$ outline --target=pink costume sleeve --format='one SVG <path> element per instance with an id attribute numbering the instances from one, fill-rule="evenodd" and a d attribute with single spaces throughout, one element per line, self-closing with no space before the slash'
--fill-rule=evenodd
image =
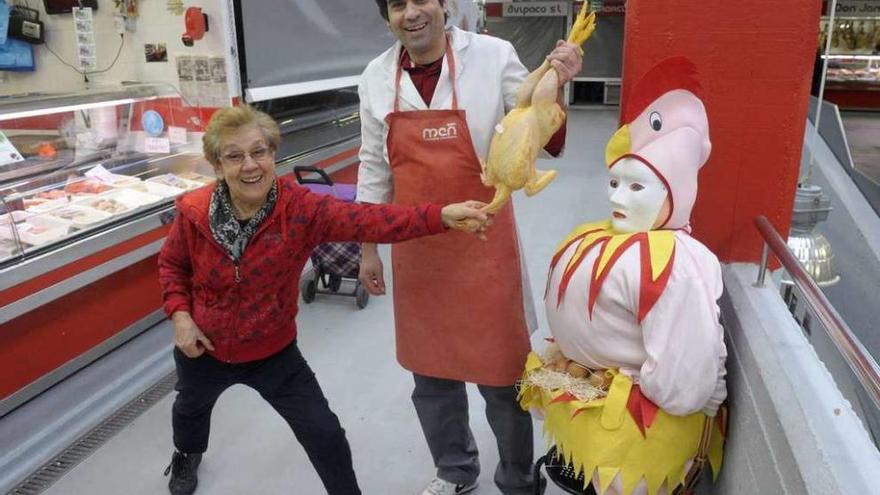
<path id="1" fill-rule="evenodd" d="M 726 353 L 722 328 L 718 320 L 717 297 L 721 296 L 720 270 L 715 284 L 694 273 L 677 275 L 674 270 L 672 277 L 660 298 L 642 322 L 643 335 L 647 358 L 640 371 L 640 390 L 658 406 L 673 415 L 686 415 L 702 410 L 712 416 L 725 396 L 724 378 L 725 370 L 723 363 Z"/>

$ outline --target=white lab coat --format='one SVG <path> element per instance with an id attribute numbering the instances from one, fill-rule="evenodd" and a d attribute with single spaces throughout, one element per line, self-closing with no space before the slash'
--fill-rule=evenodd
<path id="1" fill-rule="evenodd" d="M 484 160 L 487 156 L 495 126 L 515 104 L 517 89 L 528 74 L 510 42 L 497 38 L 468 32 L 453 27 L 448 30 L 456 65 L 456 86 L 459 108 L 466 111 L 466 118 L 477 156 Z M 369 203 L 390 203 L 393 196 L 393 183 L 386 144 L 388 128 L 384 118 L 394 110 L 395 77 L 402 44 L 398 41 L 390 48 L 369 63 L 362 76 L 359 88 L 362 143 L 359 155 L 360 162 L 357 189 L 357 201 Z M 406 71 L 402 73 L 400 91 L 400 110 L 404 111 L 452 108 L 452 84 L 449 74 L 448 60 L 444 57 L 441 74 L 429 108 L 424 102 Z M 537 319 L 526 266 L 521 255 L 520 262 L 523 279 L 523 307 L 529 329 L 532 333 L 537 327 Z"/>
<path id="2" fill-rule="evenodd" d="M 456 86 L 460 108 L 465 110 L 472 140 L 478 157 L 486 158 L 495 126 L 515 104 L 517 89 L 528 73 L 509 42 L 489 36 L 466 32 L 454 27 L 450 31 L 457 72 Z M 392 199 L 393 187 L 386 146 L 388 128 L 384 118 L 393 111 L 395 73 L 402 45 L 398 41 L 392 47 L 369 63 L 363 74 L 359 88 L 362 143 L 359 155 L 360 163 L 357 196 L 359 201 L 371 203 L 388 203 Z M 452 109 L 452 88 L 447 61 L 444 57 L 441 74 L 429 109 Z M 401 78 L 400 107 L 403 111 L 429 110 L 405 70 Z"/>

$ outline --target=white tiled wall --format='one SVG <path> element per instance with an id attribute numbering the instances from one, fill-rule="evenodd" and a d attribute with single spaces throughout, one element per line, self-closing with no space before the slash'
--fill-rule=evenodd
<path id="1" fill-rule="evenodd" d="M 88 87 L 82 76 L 72 69 L 65 66 L 48 51 L 45 45 L 34 45 L 36 72 L 4 73 L 5 77 L 0 79 L 0 95 L 33 92 L 58 92 L 81 91 L 91 87 L 117 84 L 122 81 L 158 82 L 178 83 L 175 60 L 176 55 L 195 55 L 228 56 L 229 47 L 235 45 L 234 40 L 226 40 L 225 16 L 226 0 L 202 0 L 197 3 L 209 17 L 209 32 L 192 47 L 185 47 L 181 41 L 181 35 L 185 30 L 183 17 L 167 12 L 165 0 L 140 0 L 139 5 L 140 15 L 136 21 L 136 32 L 125 32 L 125 43 L 117 63 L 108 72 L 88 75 L 91 83 Z M 67 62 L 78 67 L 75 50 L 76 44 L 71 14 L 45 16 L 42 0 L 26 0 L 32 8 L 39 8 L 44 26 L 47 45 Z M 94 13 L 94 26 L 96 37 L 98 69 L 105 69 L 116 55 L 120 41 L 113 24 L 113 2 L 109 0 L 98 0 L 99 8 Z M 168 51 L 168 62 L 145 63 L 144 43 L 165 43 Z M 7 0 L 11 4 L 25 4 L 25 0 Z M 186 7 L 192 2 L 185 2 Z"/>

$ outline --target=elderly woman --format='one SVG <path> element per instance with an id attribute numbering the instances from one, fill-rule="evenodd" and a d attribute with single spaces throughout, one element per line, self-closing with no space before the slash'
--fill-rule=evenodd
<path id="1" fill-rule="evenodd" d="M 444 231 L 448 227 L 481 230 L 487 218 L 477 209 L 484 204 L 473 202 L 444 206 L 427 204 L 414 207 L 351 204 L 308 192 L 289 177 L 276 177 L 274 157 L 280 141 L 279 126 L 267 115 L 246 106 L 222 109 L 212 117 L 203 139 L 203 152 L 217 174 L 217 184 L 183 195 L 177 202 L 177 215 L 158 259 L 165 311 L 173 322 L 176 347 L 174 351 L 178 380 L 172 418 L 175 451 L 166 475 L 170 472 L 169 490 L 175 495 L 194 493 L 197 485 L 197 469 L 208 443 L 211 412 L 219 395 L 231 385 L 239 383 L 253 387 L 286 420 L 307 453 L 329 494 L 360 494 L 345 433 L 296 344 L 296 323 L 299 277 L 312 249 L 319 243 L 333 241 L 396 242 Z"/>

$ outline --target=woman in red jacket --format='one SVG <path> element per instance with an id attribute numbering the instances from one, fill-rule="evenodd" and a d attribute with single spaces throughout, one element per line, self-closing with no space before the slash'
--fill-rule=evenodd
<path id="1" fill-rule="evenodd" d="M 351 452 L 344 432 L 296 344 L 296 319 L 300 275 L 312 249 L 319 243 L 335 241 L 396 242 L 444 231 L 448 227 L 482 231 L 487 218 L 478 209 L 484 204 L 471 201 L 442 207 L 429 204 L 413 207 L 353 204 L 311 193 L 288 177 L 276 177 L 274 157 L 280 141 L 279 126 L 267 115 L 244 105 L 217 111 L 203 136 L 203 152 L 218 176 L 217 184 L 188 193 L 177 200 L 177 215 L 159 257 L 160 279 L 163 290 L 164 310 L 173 321 L 176 347 L 174 353 L 178 379 L 172 415 L 175 450 L 167 473 L 172 474 L 168 487 L 173 495 L 194 493 L 197 485 L 196 470 L 207 447 L 211 412 L 219 395 L 232 384 L 241 383 L 254 388 L 287 421 L 331 495 L 360 494 L 352 466 Z"/>

